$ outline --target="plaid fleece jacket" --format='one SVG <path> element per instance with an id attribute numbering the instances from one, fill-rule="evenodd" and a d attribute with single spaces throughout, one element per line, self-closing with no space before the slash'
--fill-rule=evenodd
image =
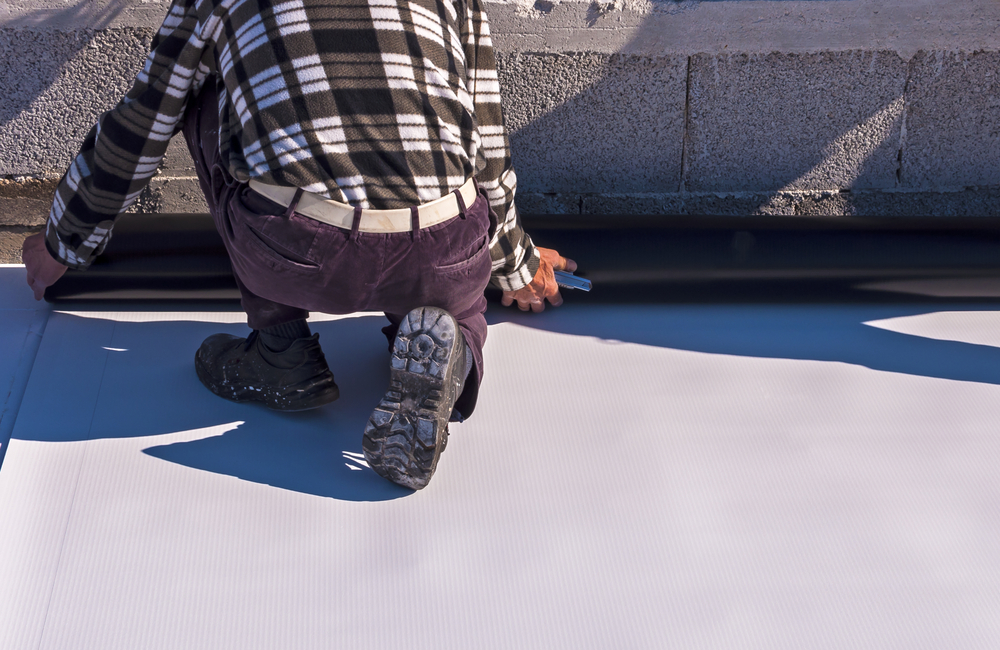
<path id="1" fill-rule="evenodd" d="M 498 79 L 488 22 L 481 0 L 175 0 L 130 91 L 116 107 L 102 115 L 59 185 L 47 225 L 47 243 L 51 252 L 68 267 L 84 268 L 105 248 L 115 218 L 137 198 L 160 164 L 170 138 L 181 129 L 186 106 L 206 83 L 217 83 L 220 96 L 220 151 L 233 176 L 242 182 L 254 177 L 271 184 L 300 187 L 338 201 L 365 208 L 392 209 L 426 202 L 450 193 L 474 175 L 486 190 L 499 224 L 491 245 L 494 286 L 515 291 L 530 282 L 538 266 L 538 253 L 521 226 L 514 203 L 516 181 L 502 120 Z"/>

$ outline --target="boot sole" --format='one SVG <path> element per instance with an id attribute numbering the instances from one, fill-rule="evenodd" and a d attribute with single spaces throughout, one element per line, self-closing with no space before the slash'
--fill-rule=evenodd
<path id="1" fill-rule="evenodd" d="M 288 395 L 273 392 L 264 387 L 237 387 L 216 382 L 200 358 L 196 354 L 195 365 L 197 376 L 204 386 L 218 396 L 231 401 L 240 403 L 253 402 L 261 403 L 270 409 L 291 412 L 310 410 L 329 404 L 339 398 L 339 387 L 331 380 L 329 384 L 324 386 L 324 382 L 320 382 L 295 391 Z"/>
<path id="2" fill-rule="evenodd" d="M 370 417 L 363 435 L 363 451 L 370 467 L 381 476 L 397 484 L 416 490 L 426 486 L 434 472 L 440 456 L 447 442 L 447 427 L 453 405 L 457 397 L 457 385 L 453 361 L 464 343 L 456 320 L 447 311 L 432 307 L 423 307 L 411 311 L 402 321 L 394 343 L 391 365 L 389 389 Z"/>

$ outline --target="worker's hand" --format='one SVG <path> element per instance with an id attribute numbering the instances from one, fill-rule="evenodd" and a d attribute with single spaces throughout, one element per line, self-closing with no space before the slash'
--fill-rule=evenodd
<path id="1" fill-rule="evenodd" d="M 27 274 L 27 282 L 32 289 L 36 300 L 42 300 L 46 288 L 50 286 L 60 279 L 66 271 L 67 267 L 54 259 L 49 253 L 45 245 L 44 232 L 27 237 L 22 247 L 22 259 L 25 265 Z"/>
<path id="2" fill-rule="evenodd" d="M 546 298 L 553 306 L 559 306 L 563 302 L 554 274 L 555 270 L 574 272 L 577 268 L 576 261 L 560 256 L 556 250 L 537 247 L 540 257 L 540 264 L 531 283 L 518 291 L 504 291 L 501 300 L 502 306 L 509 306 L 515 302 L 521 311 L 543 312 Z"/>

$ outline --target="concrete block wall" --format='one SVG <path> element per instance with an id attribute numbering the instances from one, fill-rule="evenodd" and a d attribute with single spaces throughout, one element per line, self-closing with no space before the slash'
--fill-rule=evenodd
<path id="1" fill-rule="evenodd" d="M 580 213 L 859 215 L 1000 215 L 1000 4 L 992 0 L 653 0 L 521 0 L 489 4 L 523 213 Z M 54 186 L 97 116 L 124 94 L 169 3 L 163 0 L 0 0 L 0 260 L 13 261 L 22 237 L 43 225 Z M 205 210 L 183 141 L 177 138 L 136 212 Z"/>

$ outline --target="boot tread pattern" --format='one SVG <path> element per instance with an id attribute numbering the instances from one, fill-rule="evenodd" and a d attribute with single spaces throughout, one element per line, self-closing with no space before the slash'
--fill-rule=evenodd
<path id="1" fill-rule="evenodd" d="M 454 318 L 444 310 L 432 307 L 423 307 L 411 311 L 402 321 L 394 342 L 390 366 L 391 376 L 389 388 L 369 419 L 363 438 L 363 450 L 370 466 L 383 477 L 412 489 L 419 489 L 428 484 L 447 439 L 447 424 L 456 398 L 452 364 L 461 336 Z"/>

